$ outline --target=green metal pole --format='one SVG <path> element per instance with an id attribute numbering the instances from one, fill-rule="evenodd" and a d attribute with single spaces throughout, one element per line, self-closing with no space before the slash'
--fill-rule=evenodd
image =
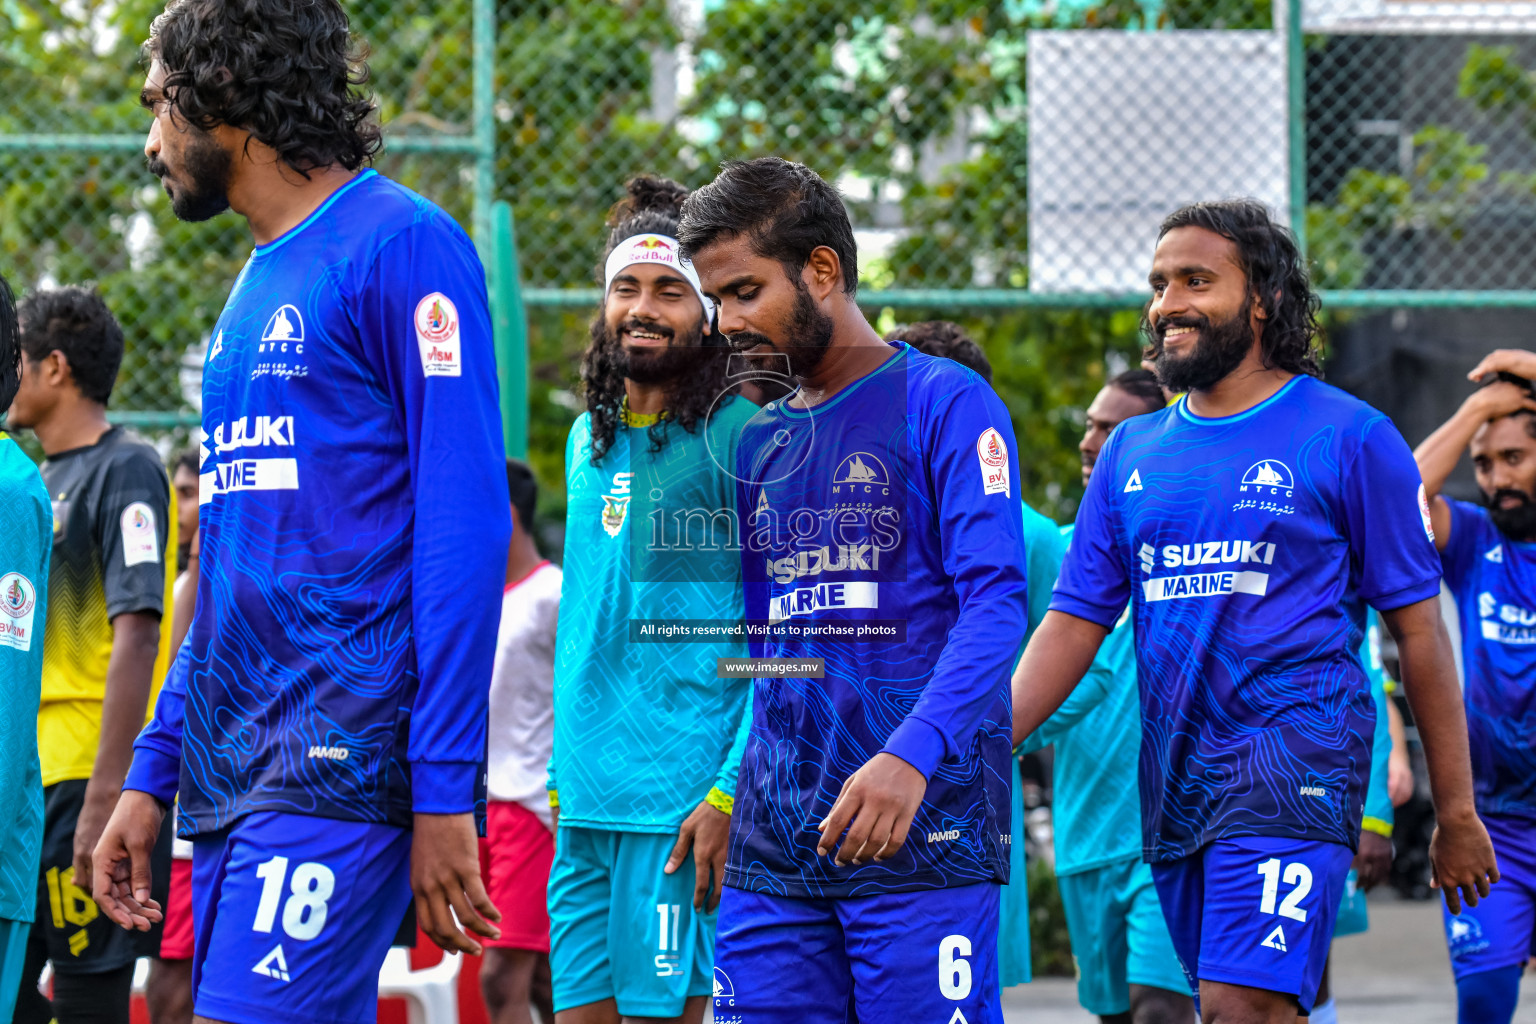
<path id="1" fill-rule="evenodd" d="M 512 457 L 526 459 L 528 451 L 529 419 L 528 396 L 528 333 L 526 312 L 519 277 L 515 228 L 511 205 L 505 202 L 495 202 L 491 209 L 492 245 L 491 289 L 493 326 L 500 393 L 500 403 L 506 454 Z"/>
<path id="2" fill-rule="evenodd" d="M 474 236 L 483 256 L 491 236 L 491 205 L 494 199 L 495 149 L 494 92 L 494 64 L 496 40 L 496 23 L 495 0 L 474 0 L 472 18 L 473 51 L 472 72 L 473 100 L 472 109 L 475 149 L 473 204 Z"/>
<path id="3" fill-rule="evenodd" d="M 1302 11 L 1304 0 L 1285 0 L 1286 18 L 1285 39 L 1288 94 L 1289 158 L 1289 197 L 1291 225 L 1303 256 L 1307 251 L 1306 226 L 1307 186 L 1307 165 L 1305 119 L 1305 54 Z"/>

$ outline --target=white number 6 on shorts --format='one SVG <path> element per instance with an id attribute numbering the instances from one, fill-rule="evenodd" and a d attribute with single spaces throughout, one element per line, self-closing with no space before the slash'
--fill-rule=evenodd
<path id="1" fill-rule="evenodd" d="M 971 943 L 967 937 L 958 934 L 945 937 L 939 945 L 938 966 L 940 992 L 947 999 L 958 1001 L 969 996 L 972 987 L 971 966 L 963 957 L 971 955 Z"/>

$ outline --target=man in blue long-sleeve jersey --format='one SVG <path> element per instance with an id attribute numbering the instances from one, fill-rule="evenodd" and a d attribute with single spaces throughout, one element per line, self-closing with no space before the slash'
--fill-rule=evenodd
<path id="1" fill-rule="evenodd" d="M 467 236 L 440 208 L 366 167 L 379 142 L 339 2 L 178 0 L 153 24 L 143 103 L 154 114 L 145 152 L 180 218 L 200 221 L 230 207 L 246 219 L 257 243 L 214 326 L 203 369 L 200 578 L 196 617 L 134 756 L 123 797 L 96 852 L 94 896 L 119 924 L 142 928 L 161 914 L 144 887 L 148 844 L 172 798 L 178 798 L 180 833 L 194 842 L 195 1014 L 239 1024 L 280 1020 L 373 1021 L 378 968 L 414 893 L 419 923 L 444 948 L 479 952 L 469 932 L 494 937 L 497 914 L 480 883 L 474 812 L 484 793 L 487 698 L 510 523 L 484 271 Z"/>
<path id="2" fill-rule="evenodd" d="M 759 673 L 733 820 L 717 940 L 715 1015 L 717 1021 L 861 1022 L 999 1020 L 997 946 L 999 884 L 1008 881 L 1010 766 L 1008 670 L 1026 630 L 1025 566 L 1011 425 L 1001 401 L 975 372 L 880 339 L 856 306 L 856 252 L 847 212 L 835 189 L 802 165 L 766 158 L 730 165 L 684 203 L 680 240 L 719 310 L 719 329 L 748 359 L 785 365 L 800 387 L 790 397 L 769 403 L 743 429 L 737 460 L 747 624 L 754 658 L 781 658 L 783 675 Z"/>
<path id="3" fill-rule="evenodd" d="M 1000 989 L 1032 981 L 1031 947 L 1021 763 L 1013 757 L 1010 767 L 1012 785 L 1009 884 L 1002 890 L 999 903 L 998 968 Z M 1067 544 L 1058 525 L 1021 500 L 1022 540 L 1025 551 L 1028 607 L 1026 641 L 1044 616 Z M 980 348 L 958 325 L 947 321 L 929 321 L 896 327 L 884 336 L 888 342 L 901 341 L 922 354 L 954 360 L 976 372 L 990 385 L 992 381 L 992 366 Z"/>

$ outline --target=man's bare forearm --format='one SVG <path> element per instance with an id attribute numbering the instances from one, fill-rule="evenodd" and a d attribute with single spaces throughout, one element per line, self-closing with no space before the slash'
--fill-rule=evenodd
<path id="1" fill-rule="evenodd" d="M 1420 471 L 1427 497 L 1432 498 L 1438 495 L 1464 453 L 1473 435 L 1488 419 L 1477 400 L 1468 399 L 1453 415 L 1422 442 L 1414 451 L 1414 457 Z"/>
<path id="2" fill-rule="evenodd" d="M 120 790 L 132 758 L 132 746 L 145 721 L 159 646 L 160 616 L 145 612 L 122 613 L 112 620 L 113 642 L 104 693 L 100 742 L 88 789 L 93 794 L 114 795 Z"/>
<path id="3" fill-rule="evenodd" d="M 1465 715 L 1449 638 L 1440 615 L 1438 598 L 1432 598 L 1382 615 L 1397 642 L 1404 686 L 1424 750 L 1432 797 L 1438 818 L 1443 822 L 1475 816 L 1472 780 Z"/>
<path id="4" fill-rule="evenodd" d="M 1032 637 L 1015 671 L 1012 682 L 1013 722 L 1013 745 L 1017 746 L 1040 726 L 1062 703 L 1087 672 L 1108 630 L 1093 622 L 1060 611 L 1049 611 Z"/>

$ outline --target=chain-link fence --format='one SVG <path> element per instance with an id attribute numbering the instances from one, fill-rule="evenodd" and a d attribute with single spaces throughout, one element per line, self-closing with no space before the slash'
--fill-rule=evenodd
<path id="1" fill-rule="evenodd" d="M 843 187 L 859 232 L 861 293 L 882 322 L 938 316 L 964 320 L 991 354 L 1030 462 L 1024 492 L 1062 514 L 1059 482 L 1074 478 L 1073 417 L 1108 371 L 1136 358 L 1135 316 L 1157 220 L 1180 202 L 1226 194 L 1258 194 L 1302 231 L 1331 307 L 1536 304 L 1536 3 L 1456 0 L 1309 0 L 1294 13 L 1264 0 L 568 0 L 346 0 L 356 34 L 367 44 L 387 145 L 379 166 L 450 209 L 488 250 L 490 199 L 505 198 L 515 209 L 521 279 L 531 315 L 531 448 L 542 478 L 554 484 L 575 399 L 573 363 L 585 340 L 604 214 L 630 175 L 649 170 L 698 186 L 726 159 L 772 153 L 804 161 Z M 138 45 L 162 0 L 8 0 L 0 12 L 0 265 L 20 287 L 95 279 L 129 330 L 129 354 L 113 409 L 149 426 L 191 422 L 200 348 L 250 243 L 238 219 L 180 225 L 142 164 Z"/>

